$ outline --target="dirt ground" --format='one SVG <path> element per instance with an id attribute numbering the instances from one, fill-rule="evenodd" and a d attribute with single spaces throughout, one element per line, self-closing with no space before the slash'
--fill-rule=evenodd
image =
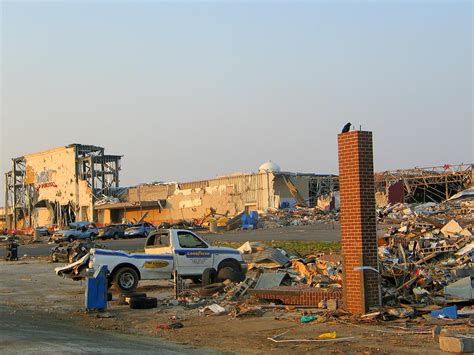
<path id="1" fill-rule="evenodd" d="M 361 324 L 320 323 L 314 322 L 303 324 L 299 322 L 302 313 L 296 310 L 290 311 L 279 309 L 269 310 L 261 317 L 234 318 L 230 315 L 204 316 L 197 309 L 189 309 L 182 306 L 167 306 L 159 304 L 158 308 L 146 310 L 132 310 L 128 306 L 118 305 L 116 300 L 119 293 L 114 292 L 114 301 L 110 302 L 108 312 L 113 318 L 98 318 L 98 313 L 85 313 L 84 308 L 84 284 L 55 276 L 53 269 L 59 265 L 36 259 L 13 262 L 0 261 L 0 271 L 3 279 L 0 285 L 0 305 L 13 309 L 27 310 L 34 313 L 47 314 L 61 317 L 89 329 L 101 329 L 124 334 L 141 334 L 199 348 L 203 347 L 231 353 L 266 353 L 270 351 L 286 354 L 290 351 L 298 353 L 311 353 L 315 351 L 323 353 L 367 353 L 376 354 L 441 353 L 437 344 L 433 340 L 430 334 L 417 334 L 397 328 L 407 324 L 393 322 L 383 325 Z M 289 331 L 280 339 L 315 339 L 321 333 L 336 331 L 338 338 L 353 337 L 347 341 L 339 343 L 309 343 L 305 342 L 275 343 L 267 338 Z M 143 282 L 138 290 L 161 300 L 172 295 L 172 286 L 165 282 Z M 185 326 L 181 329 L 169 330 L 156 329 L 159 324 L 167 324 L 178 320 Z M 421 323 L 415 328 L 427 332 L 432 327 Z"/>

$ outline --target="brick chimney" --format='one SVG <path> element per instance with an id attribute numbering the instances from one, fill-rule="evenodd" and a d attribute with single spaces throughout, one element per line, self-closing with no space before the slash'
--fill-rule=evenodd
<path id="1" fill-rule="evenodd" d="M 367 312 L 370 307 L 378 304 L 379 291 L 378 286 L 378 274 L 373 271 L 357 271 L 353 268 L 364 266 L 370 266 L 377 269 L 377 248 L 373 156 L 372 132 L 362 131 L 353 131 L 345 133 L 338 134 L 339 172 L 340 196 L 341 205 L 340 210 L 341 234 L 344 278 L 343 285 L 344 307 L 352 313 L 359 314 Z"/>

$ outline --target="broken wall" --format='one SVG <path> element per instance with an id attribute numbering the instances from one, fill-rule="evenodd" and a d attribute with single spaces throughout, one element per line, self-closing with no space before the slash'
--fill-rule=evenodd
<path id="1" fill-rule="evenodd" d="M 246 209 L 251 210 L 265 210 L 270 207 L 277 207 L 273 187 L 274 177 L 273 173 L 258 173 L 256 174 L 243 174 L 220 177 L 215 179 L 184 183 L 139 186 L 129 189 L 128 200 L 132 203 L 137 203 L 137 208 L 124 208 L 124 217 L 130 220 L 139 219 L 144 213 L 148 211 L 147 221 L 154 223 L 187 219 L 203 218 L 212 207 L 218 214 L 227 214 L 233 216 Z M 156 201 L 159 200 L 166 200 L 166 204 L 163 209 L 157 207 L 149 208 L 139 208 L 140 201 Z"/>
<path id="2" fill-rule="evenodd" d="M 35 205 L 42 201 L 47 201 L 41 204 L 41 207 L 36 206 L 32 214 L 33 220 L 33 226 L 40 226 L 54 223 L 55 217 L 55 211 L 51 208 L 46 208 L 42 205 L 56 204 L 62 206 L 70 205 L 78 220 L 92 219 L 92 199 L 91 190 L 86 181 L 77 180 L 76 153 L 74 145 L 67 147 L 59 147 L 42 152 L 25 155 L 26 170 L 25 183 L 34 185 L 35 195 L 33 199 Z"/>
<path id="3" fill-rule="evenodd" d="M 291 208 L 296 204 L 296 200 L 294 196 L 293 196 L 284 180 L 282 175 L 277 175 L 274 182 L 274 186 L 275 194 L 277 201 L 275 208 L 285 207 L 287 203 Z M 287 178 L 294 184 L 302 198 L 308 203 L 309 197 L 309 188 L 310 176 L 293 176 L 288 173 Z"/>

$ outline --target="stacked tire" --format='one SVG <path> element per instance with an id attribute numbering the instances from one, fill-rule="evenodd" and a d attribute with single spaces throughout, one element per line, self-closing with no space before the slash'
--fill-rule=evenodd
<path id="1" fill-rule="evenodd" d="M 149 309 L 156 308 L 158 303 L 157 298 L 153 297 L 149 297 L 144 293 L 131 293 L 129 294 L 121 294 L 119 298 L 119 304 L 129 304 L 131 309 Z"/>

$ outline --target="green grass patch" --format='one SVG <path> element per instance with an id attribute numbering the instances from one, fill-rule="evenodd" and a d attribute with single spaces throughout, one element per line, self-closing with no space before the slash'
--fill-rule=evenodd
<path id="1" fill-rule="evenodd" d="M 276 247 L 297 252 L 302 255 L 306 255 L 311 254 L 324 252 L 325 253 L 331 252 L 336 253 L 340 252 L 341 247 L 340 242 L 326 241 L 259 241 L 259 243 L 272 247 Z M 216 241 L 212 243 L 215 246 L 219 246 L 235 248 L 239 247 L 244 243 L 240 242 L 220 241 Z"/>

